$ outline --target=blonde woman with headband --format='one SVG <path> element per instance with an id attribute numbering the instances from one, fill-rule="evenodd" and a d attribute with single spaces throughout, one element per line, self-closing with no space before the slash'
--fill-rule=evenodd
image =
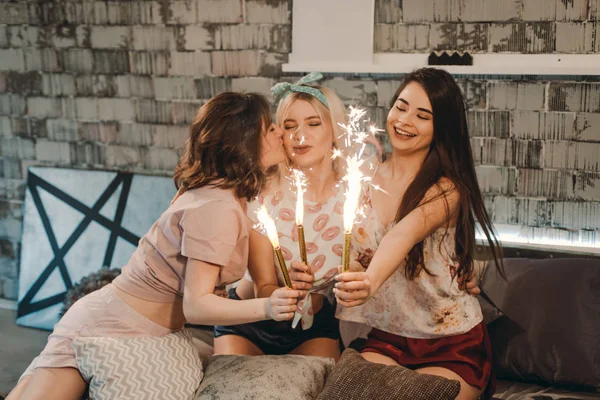
<path id="1" fill-rule="evenodd" d="M 306 299 L 300 315 L 301 321 L 294 329 L 290 322 L 262 322 L 215 328 L 215 353 L 255 355 L 270 354 L 292 354 L 311 355 L 338 358 L 340 354 L 338 320 L 334 317 L 335 309 L 332 285 L 342 251 L 342 219 L 343 189 L 339 183 L 342 176 L 339 160 L 332 160 L 333 151 L 342 145 L 342 130 L 339 124 L 346 122 L 346 110 L 342 102 L 332 89 L 313 85 L 323 77 L 318 73 L 311 73 L 295 84 L 281 83 L 272 88 L 273 93 L 280 98 L 276 114 L 276 123 L 284 132 L 283 140 L 290 167 L 303 171 L 307 182 L 304 198 L 304 226 L 307 252 L 308 266 L 300 263 L 297 229 L 295 219 L 296 189 L 290 183 L 288 165 L 280 165 L 280 175 L 271 182 L 269 189 L 263 192 L 256 203 L 264 204 L 275 220 L 285 260 L 290 269 L 292 262 L 298 270 L 311 272 L 311 294 Z M 283 280 L 278 274 L 273 256 L 272 245 L 261 230 L 255 229 L 250 236 L 249 272 L 254 282 L 255 293 L 251 281 L 244 279 L 238 288 L 230 291 L 230 298 L 243 299 L 250 297 L 269 297 L 272 292 L 283 285 Z M 256 220 L 255 212 L 257 204 L 249 206 L 249 219 Z"/>

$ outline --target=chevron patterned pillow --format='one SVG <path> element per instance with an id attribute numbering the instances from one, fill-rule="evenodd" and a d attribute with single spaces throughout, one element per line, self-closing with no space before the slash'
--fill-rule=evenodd
<path id="1" fill-rule="evenodd" d="M 79 338 L 73 341 L 78 367 L 83 377 L 90 384 L 89 395 L 91 400 L 118 399 L 143 399 L 178 400 L 193 399 L 203 377 L 202 363 L 191 341 L 192 337 L 189 331 L 184 330 L 161 337 L 121 338 L 97 337 Z"/>

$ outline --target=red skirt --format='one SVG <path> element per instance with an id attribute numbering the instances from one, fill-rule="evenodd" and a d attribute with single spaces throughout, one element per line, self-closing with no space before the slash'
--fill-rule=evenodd
<path id="1" fill-rule="evenodd" d="M 416 339 L 399 336 L 376 329 L 372 330 L 362 351 L 377 353 L 391 358 L 401 365 L 411 369 L 416 369 L 433 366 L 445 368 L 454 372 L 470 385 L 481 389 L 485 387 L 484 398 L 490 399 L 495 391 L 495 376 L 492 370 L 492 352 L 490 339 L 485 324 L 482 322 L 464 334 L 434 339 Z"/>

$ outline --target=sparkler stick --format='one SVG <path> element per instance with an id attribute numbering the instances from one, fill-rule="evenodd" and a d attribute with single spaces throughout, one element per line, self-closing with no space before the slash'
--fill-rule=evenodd
<path id="1" fill-rule="evenodd" d="M 283 255 L 280 248 L 278 235 L 274 220 L 270 216 L 265 206 L 263 204 L 257 214 L 257 217 L 259 221 L 263 226 L 272 245 L 277 258 L 279 267 L 284 279 L 285 285 L 291 289 L 292 289 L 292 284 Z"/>
<path id="2" fill-rule="evenodd" d="M 305 178 L 303 173 L 299 170 L 292 170 L 292 174 L 293 176 L 297 194 L 296 209 L 296 222 L 298 233 L 300 256 L 304 264 L 308 265 L 305 238 L 303 225 L 304 213 L 304 208 L 303 195 L 305 183 Z"/>

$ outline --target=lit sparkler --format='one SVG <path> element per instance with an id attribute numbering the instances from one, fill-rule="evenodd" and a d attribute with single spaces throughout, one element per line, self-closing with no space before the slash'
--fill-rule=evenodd
<path id="1" fill-rule="evenodd" d="M 263 226 L 272 245 L 275 253 L 278 260 L 279 267 L 284 279 L 285 283 L 287 287 L 292 288 L 292 284 L 283 255 L 280 248 L 278 235 L 276 226 L 274 221 L 269 214 L 264 204 L 263 204 L 257 213 L 257 217 L 259 222 Z"/>

